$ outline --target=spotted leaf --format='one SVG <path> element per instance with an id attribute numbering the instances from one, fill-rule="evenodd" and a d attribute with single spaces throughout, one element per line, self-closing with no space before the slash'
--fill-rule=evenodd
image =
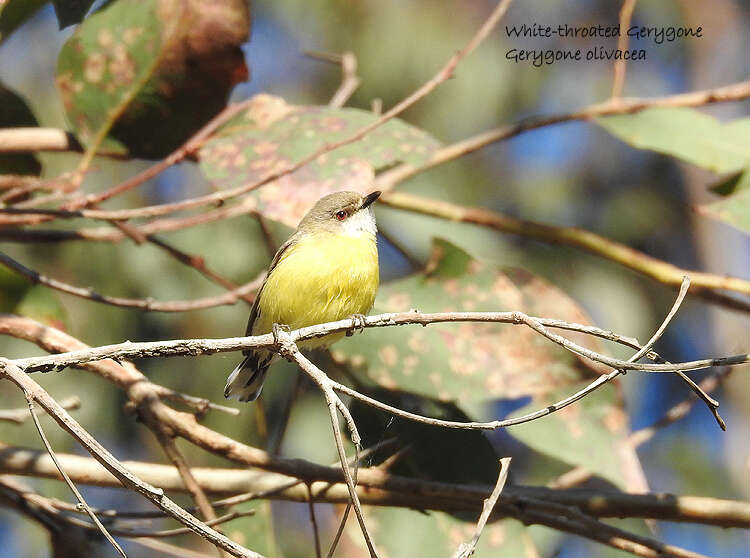
<path id="1" fill-rule="evenodd" d="M 215 138 L 205 144 L 199 154 L 201 170 L 219 188 L 231 188 L 253 183 L 302 159 L 326 144 L 344 139 L 376 120 L 377 116 L 370 112 L 351 108 L 340 109 L 320 106 L 293 106 L 276 97 L 260 94 L 247 112 L 227 124 Z M 259 211 L 271 219 L 295 226 L 317 199 L 333 191 L 346 190 L 369 192 L 376 170 L 401 162 L 418 164 L 426 160 L 440 145 L 437 141 L 424 132 L 397 119 L 393 119 L 372 131 L 362 139 L 325 154 L 297 171 L 263 187 L 253 194 Z"/>
<path id="2" fill-rule="evenodd" d="M 179 2 L 175 0 L 116 0 L 86 19 L 62 48 L 59 59 L 57 80 L 66 113 L 80 140 L 86 145 L 124 152 L 136 157 L 160 158 L 174 150 L 225 106 L 229 92 L 234 84 L 247 78 L 247 68 L 239 46 L 248 38 L 249 14 L 245 0 Z"/>
<path id="3" fill-rule="evenodd" d="M 462 322 L 451 324 L 435 324 L 425 327 L 415 325 L 373 329 L 332 346 L 332 355 L 338 361 L 349 365 L 356 373 L 364 374 L 385 388 L 405 390 L 446 401 L 476 402 L 499 398 L 537 397 L 596 375 L 597 370 L 526 327 L 507 324 Z M 443 240 L 437 240 L 429 263 L 425 272 L 381 286 L 373 312 L 404 312 L 414 308 L 424 312 L 475 311 L 524 311 L 530 314 L 588 324 L 588 317 L 569 297 L 542 279 L 519 269 L 501 269 L 475 260 L 455 246 Z M 598 343 L 573 336 L 578 341 L 597 349 Z"/>

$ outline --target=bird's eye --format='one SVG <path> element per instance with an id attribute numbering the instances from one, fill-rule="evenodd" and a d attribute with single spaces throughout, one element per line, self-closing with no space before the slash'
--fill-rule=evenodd
<path id="1" fill-rule="evenodd" d="M 343 210 L 341 210 L 335 213 L 335 218 L 340 221 L 341 221 L 345 220 L 347 216 L 347 212 Z"/>

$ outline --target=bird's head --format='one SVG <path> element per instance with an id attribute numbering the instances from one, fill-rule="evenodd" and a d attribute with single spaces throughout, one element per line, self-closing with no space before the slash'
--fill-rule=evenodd
<path id="1" fill-rule="evenodd" d="M 298 229 L 299 233 L 314 232 L 320 230 L 351 236 L 359 236 L 365 234 L 375 235 L 377 233 L 374 214 L 371 207 L 381 194 L 379 190 L 366 195 L 350 191 L 342 191 L 330 194 L 317 201 L 300 222 Z"/>

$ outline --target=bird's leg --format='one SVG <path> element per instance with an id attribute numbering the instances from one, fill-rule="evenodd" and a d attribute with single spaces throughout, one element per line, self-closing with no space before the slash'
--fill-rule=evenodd
<path id="1" fill-rule="evenodd" d="M 346 331 L 346 336 L 349 337 L 356 333 L 361 333 L 364 331 L 366 324 L 366 317 L 362 314 L 353 314 L 351 317 L 353 324 L 351 328 Z"/>

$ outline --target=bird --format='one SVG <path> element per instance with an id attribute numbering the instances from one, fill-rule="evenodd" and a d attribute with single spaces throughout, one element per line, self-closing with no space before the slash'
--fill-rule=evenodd
<path id="1" fill-rule="evenodd" d="M 295 232 L 278 250 L 273 258 L 264 281 L 253 303 L 246 330 L 246 336 L 270 333 L 276 324 L 294 329 L 366 314 L 373 306 L 379 284 L 379 268 L 376 236 L 377 230 L 372 204 L 379 198 L 381 191 L 375 191 L 366 195 L 351 191 L 340 191 L 325 196 L 318 200 L 301 220 Z M 243 351 L 244 358 L 228 377 L 224 392 L 224 397 L 244 402 L 256 400 L 261 392 L 267 371 L 278 355 L 265 347 Z M 299 349 L 311 349 L 328 346 L 345 336 L 345 331 L 299 342 Z"/>

